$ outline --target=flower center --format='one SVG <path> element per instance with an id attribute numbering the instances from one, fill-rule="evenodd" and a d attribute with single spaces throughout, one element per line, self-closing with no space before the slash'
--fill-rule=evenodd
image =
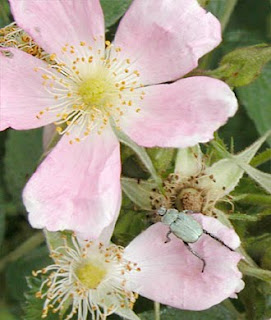
<path id="1" fill-rule="evenodd" d="M 91 78 L 82 82 L 83 83 L 79 86 L 78 93 L 81 97 L 83 101 L 87 106 L 98 105 L 102 104 L 105 102 L 106 98 L 106 92 L 109 91 L 107 87 L 108 87 L 108 83 L 103 79 L 95 79 Z"/>
<path id="2" fill-rule="evenodd" d="M 96 289 L 103 280 L 107 274 L 107 270 L 100 265 L 97 265 L 89 261 L 81 265 L 76 269 L 75 273 L 82 284 L 89 289 Z"/>
<path id="3" fill-rule="evenodd" d="M 127 288 L 127 280 L 131 271 L 141 271 L 137 264 L 127 260 L 123 256 L 123 248 L 113 244 L 106 246 L 102 243 L 87 241 L 83 244 L 79 244 L 74 234 L 69 238 L 63 237 L 64 244 L 52 251 L 50 256 L 54 259 L 54 264 L 48 266 L 38 271 L 33 271 L 33 276 L 49 274 L 42 283 L 39 290 L 36 294 L 36 298 L 45 299 L 42 314 L 42 318 L 46 318 L 50 311 L 54 313 L 61 312 L 63 305 L 70 303 L 72 307 L 65 319 L 87 320 L 89 311 L 92 319 L 103 320 L 108 316 L 117 310 L 124 309 L 132 309 L 138 295 Z M 73 318 L 76 313 L 79 318 Z"/>
<path id="4" fill-rule="evenodd" d="M 75 141 L 79 142 L 88 136 L 91 132 L 101 134 L 103 130 L 109 123 L 109 119 L 113 119 L 118 128 L 121 122 L 121 117 L 131 110 L 137 113 L 141 112 L 140 111 L 141 100 L 145 98 L 145 93 L 140 82 L 140 75 L 139 71 L 134 69 L 132 63 L 129 58 L 124 58 L 120 56 L 121 48 L 112 46 L 109 41 L 105 42 L 106 47 L 102 49 L 101 42 L 103 38 L 94 38 L 94 46 L 90 46 L 83 42 L 75 46 L 67 44 L 62 48 L 62 53 L 59 57 L 55 54 L 50 55 L 51 63 L 45 68 L 36 68 L 35 71 L 43 70 L 42 76 L 44 89 L 49 93 L 53 95 L 54 102 L 43 109 L 36 116 L 38 120 L 47 112 L 55 113 L 56 118 L 55 125 L 59 134 L 73 134 L 70 144 Z"/>
<path id="5" fill-rule="evenodd" d="M 193 188 L 183 188 L 176 196 L 175 205 L 178 210 L 180 211 L 187 210 L 191 210 L 195 212 L 201 212 L 202 210 L 203 203 L 204 201 L 202 193 L 198 190 Z"/>

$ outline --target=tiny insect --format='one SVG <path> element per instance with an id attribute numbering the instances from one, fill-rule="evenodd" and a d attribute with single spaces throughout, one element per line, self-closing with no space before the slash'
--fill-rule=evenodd
<path id="1" fill-rule="evenodd" d="M 207 231 L 203 229 L 199 222 L 196 221 L 190 214 L 195 212 L 189 210 L 179 211 L 175 209 L 167 209 L 164 207 L 160 207 L 157 212 L 162 217 L 161 222 L 169 226 L 170 229 L 166 235 L 166 239 L 165 243 L 170 241 L 169 235 L 172 233 L 178 238 L 181 239 L 190 252 L 202 261 L 203 265 L 202 270 L 203 273 L 206 265 L 205 260 L 196 252 L 190 247 L 189 243 L 194 243 L 199 240 L 203 233 L 206 234 L 214 239 L 233 252 L 234 250 L 228 246 L 221 240 L 212 234 Z"/>

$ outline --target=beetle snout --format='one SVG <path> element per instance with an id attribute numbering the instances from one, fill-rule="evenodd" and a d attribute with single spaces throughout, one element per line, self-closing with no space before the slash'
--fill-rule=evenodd
<path id="1" fill-rule="evenodd" d="M 166 214 L 167 209 L 164 207 L 162 207 L 158 209 L 157 212 L 158 215 L 163 216 Z"/>

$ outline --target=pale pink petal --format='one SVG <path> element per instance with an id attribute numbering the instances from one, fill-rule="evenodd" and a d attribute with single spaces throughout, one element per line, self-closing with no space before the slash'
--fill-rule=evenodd
<path id="1" fill-rule="evenodd" d="M 8 58 L 0 51 L 0 107 L 0 130 L 3 130 L 9 127 L 16 129 L 30 129 L 40 127 L 52 122 L 57 118 L 51 113 L 47 113 L 38 119 L 39 112 L 55 103 L 54 96 L 45 91 L 42 84 L 43 80 L 40 72 L 37 72 L 33 69 L 47 66 L 44 62 L 24 52 L 17 49 L 8 48 L 11 54 Z"/>
<path id="2" fill-rule="evenodd" d="M 181 77 L 189 72 L 197 66 L 199 58 L 217 46 L 221 40 L 221 31 L 219 21 L 210 13 L 208 13 L 198 5 L 197 0 L 134 0 L 130 8 L 122 20 L 118 29 L 114 42 L 117 47 L 121 47 L 122 51 L 122 56 L 131 60 L 133 64 L 132 67 L 138 70 L 141 75 L 140 81 L 144 84 L 149 84 L 160 83 L 174 80 Z"/>
<path id="3" fill-rule="evenodd" d="M 120 174 L 120 156 L 119 143 L 109 127 L 103 130 L 102 135 L 94 134 L 79 143 L 75 142 L 71 145 L 69 142 L 69 137 L 64 136 L 39 167 L 27 184 L 23 193 L 23 200 L 29 215 L 29 219 L 32 226 L 38 228 L 46 228 L 51 231 L 63 230 L 68 229 L 75 231 L 79 236 L 85 239 L 97 239 L 105 227 L 111 228 L 112 223 L 116 221 L 119 211 L 121 199 Z"/>
<path id="4" fill-rule="evenodd" d="M 15 20 L 19 26 L 29 33 L 33 38 L 43 49 L 49 53 L 59 53 L 61 49 L 66 43 L 70 45 L 78 45 L 81 41 L 93 44 L 93 37 L 104 37 L 104 20 L 102 11 L 99 0 L 40 0 L 10 0 L 11 7 Z"/>
<path id="5" fill-rule="evenodd" d="M 145 98 L 138 103 L 137 107 L 141 109 L 138 113 L 134 109 L 130 109 L 125 117 L 122 118 L 121 127 L 126 133 L 132 139 L 140 145 L 148 147 L 160 146 L 161 147 L 183 147 L 192 146 L 200 142 L 207 142 L 213 138 L 213 134 L 220 126 L 224 124 L 230 116 L 233 116 L 237 109 L 237 101 L 235 95 L 225 83 L 219 80 L 207 77 L 193 77 L 183 79 L 171 84 L 151 86 L 144 88 Z"/>
<path id="6" fill-rule="evenodd" d="M 230 251 L 229 249 L 207 235 L 203 234 L 198 241 L 190 246 L 206 261 L 206 267 L 202 274 L 202 262 L 187 249 L 181 240 L 170 234 L 171 241 L 165 244 L 166 234 L 169 228 L 161 223 L 157 223 L 145 231 L 132 241 L 125 250 L 124 257 L 129 260 L 137 263 L 141 271 L 133 271 L 130 276 L 129 282 L 132 289 L 141 295 L 164 304 L 183 309 L 194 310 L 201 310 L 209 308 L 240 291 L 243 287 L 242 276 L 237 267 L 237 265 L 241 257 L 238 253 Z M 231 245 L 235 248 L 238 236 L 232 231 L 213 218 L 206 217 L 201 215 L 193 215 L 197 220 L 203 222 L 203 226 L 210 232 L 218 236 L 226 243 Z"/>

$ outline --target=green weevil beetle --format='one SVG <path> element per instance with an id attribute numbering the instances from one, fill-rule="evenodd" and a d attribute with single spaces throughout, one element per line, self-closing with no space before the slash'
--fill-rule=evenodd
<path id="1" fill-rule="evenodd" d="M 205 260 L 196 252 L 189 246 L 190 243 L 194 243 L 199 240 L 203 233 L 208 235 L 229 249 L 229 250 L 234 251 L 233 249 L 228 246 L 221 240 L 212 234 L 207 231 L 203 229 L 199 222 L 196 221 L 190 214 L 195 212 L 189 210 L 179 211 L 175 209 L 167 209 L 164 207 L 160 207 L 157 212 L 161 217 L 161 222 L 169 226 L 169 230 L 166 235 L 166 239 L 165 243 L 170 241 L 169 235 L 172 233 L 178 238 L 181 239 L 190 252 L 202 261 L 203 265 L 202 270 L 203 273 L 206 265 Z"/>

